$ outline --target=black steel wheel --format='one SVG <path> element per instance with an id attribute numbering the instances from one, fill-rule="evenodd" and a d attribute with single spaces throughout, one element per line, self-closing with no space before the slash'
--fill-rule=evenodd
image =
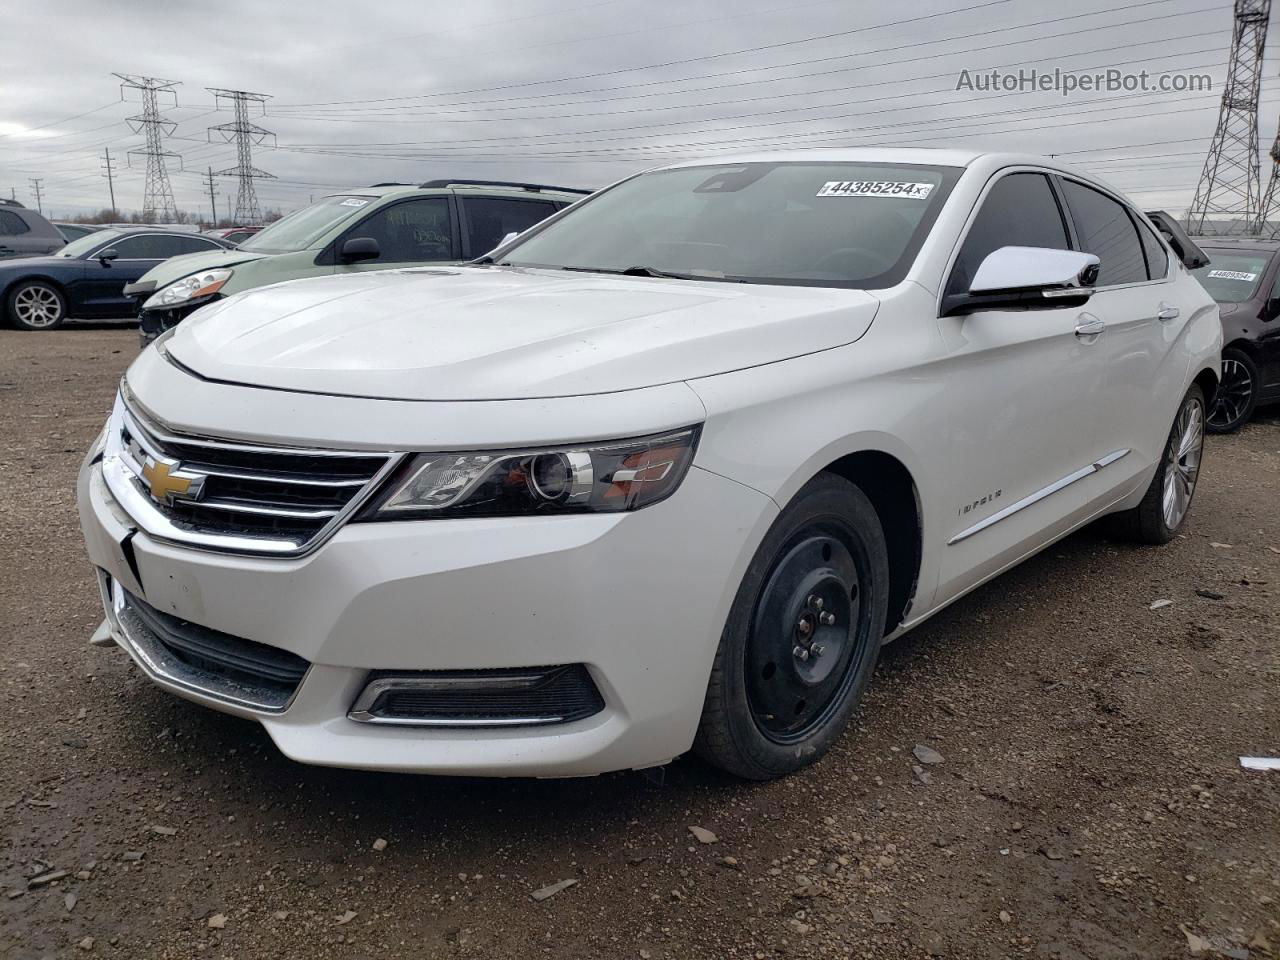
<path id="1" fill-rule="evenodd" d="M 831 520 L 801 529 L 780 558 L 762 590 L 746 647 L 747 695 L 754 720 L 765 736 L 782 745 L 805 740 L 841 700 L 843 691 L 853 676 L 847 665 L 856 658 L 858 639 L 856 627 L 861 610 L 858 566 L 848 546 L 850 536 L 839 521 Z"/>
<path id="2" fill-rule="evenodd" d="M 743 778 L 764 780 L 792 772 L 823 756 L 845 728 L 874 670 L 884 632 L 889 581 L 884 533 L 874 507 L 857 486 L 838 476 L 822 474 L 805 486 L 780 514 L 756 552 L 739 589 L 716 654 L 694 750 L 714 764 Z"/>
<path id="3" fill-rule="evenodd" d="M 1251 357 L 1243 351 L 1236 348 L 1229 348 L 1223 351 L 1222 359 L 1221 378 L 1206 424 L 1209 432 L 1216 433 L 1234 432 L 1251 418 L 1257 403 L 1258 385 L 1258 371 Z"/>

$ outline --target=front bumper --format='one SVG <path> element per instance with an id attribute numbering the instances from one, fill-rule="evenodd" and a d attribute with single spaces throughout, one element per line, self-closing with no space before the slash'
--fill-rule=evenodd
<path id="1" fill-rule="evenodd" d="M 99 463 L 91 458 L 82 469 L 78 493 L 82 525 L 91 561 L 104 576 L 165 614 L 301 656 L 311 665 L 284 709 L 264 709 L 233 701 L 156 669 L 107 605 L 110 632 L 154 682 L 179 696 L 261 722 L 282 752 L 297 761 L 343 767 L 462 775 L 575 776 L 660 764 L 688 750 L 696 732 L 711 662 L 734 594 L 755 546 L 777 513 L 772 501 L 750 488 L 694 467 L 673 497 L 636 513 L 529 518 L 435 520 L 347 525 L 314 554 L 291 560 L 219 554 L 167 543 L 139 530 L 108 492 Z M 604 709 L 585 719 L 555 725 L 450 729 L 359 723 L 348 716 L 373 671 L 453 671 L 535 667 L 584 663 L 604 699 Z"/>

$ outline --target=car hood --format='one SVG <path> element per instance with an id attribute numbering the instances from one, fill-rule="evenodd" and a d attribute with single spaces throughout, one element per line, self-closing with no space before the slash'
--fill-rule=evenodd
<path id="1" fill-rule="evenodd" d="M 74 258 L 51 256 L 26 256 L 0 259 L 0 271 L 7 273 L 22 272 L 29 272 L 33 270 L 42 270 L 65 269 L 70 266 L 83 266 L 85 261 Z"/>
<path id="2" fill-rule="evenodd" d="M 155 281 L 157 291 L 175 281 L 202 270 L 229 267 L 261 259 L 271 254 L 255 254 L 233 249 L 217 250 L 176 256 L 164 261 L 146 273 L 139 282 Z"/>
<path id="3" fill-rule="evenodd" d="M 878 300 L 863 291 L 795 286 L 770 286 L 505 268 L 463 267 L 381 271 L 295 281 L 247 291 L 195 312 L 164 345 L 175 361 L 204 378 L 289 390 L 392 399 L 425 400 L 515 399 L 608 393 L 686 380 L 773 362 L 850 343 L 863 335 L 876 315 Z"/>

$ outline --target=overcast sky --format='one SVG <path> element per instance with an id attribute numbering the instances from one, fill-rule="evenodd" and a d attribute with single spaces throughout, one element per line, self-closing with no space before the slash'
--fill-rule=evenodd
<path id="1" fill-rule="evenodd" d="M 177 80 L 177 105 L 161 98 L 177 128 L 166 146 L 183 157 L 169 166 L 178 207 L 208 216 L 202 173 L 235 165 L 235 149 L 206 128 L 232 119 L 205 88 L 243 89 L 271 95 L 258 124 L 277 133 L 277 148 L 254 148 L 253 164 L 279 178 L 257 182 L 262 206 L 288 211 L 344 186 L 445 177 L 514 179 L 593 187 L 666 160 L 801 145 L 979 145 L 1060 155 L 1106 178 L 1144 204 L 1182 211 L 1190 201 L 1216 119 L 1231 32 L 1231 3 L 1200 0 L 920 0 L 910 4 L 885 0 L 554 0 L 441 2 L 421 0 L 196 3 L 185 0 L 4 0 L 0 116 L 0 193 L 35 206 L 28 178 L 42 177 L 46 211 L 60 217 L 107 206 L 107 185 L 99 170 L 104 146 L 117 158 L 116 204 L 126 210 L 142 207 L 145 161 L 126 155 L 143 144 L 124 122 L 140 105 L 122 101 L 114 71 Z M 989 93 L 955 89 L 962 70 L 1105 70 L 1206 73 L 1214 79 L 1211 93 Z M 1261 141 L 1265 152 L 1280 120 L 1280 78 L 1271 62 L 1264 73 Z M 236 182 L 220 179 L 219 210 L 224 214 Z"/>

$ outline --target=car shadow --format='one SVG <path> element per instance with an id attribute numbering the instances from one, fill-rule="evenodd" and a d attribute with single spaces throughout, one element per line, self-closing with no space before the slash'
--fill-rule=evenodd
<path id="1" fill-rule="evenodd" d="M 272 823 L 358 822 L 359 835 L 403 835 L 407 825 L 422 839 L 460 826 L 494 840 L 561 835 L 568 824 L 590 825 L 593 831 L 622 831 L 631 819 L 682 815 L 711 800 L 741 798 L 772 787 L 745 783 L 723 774 L 689 754 L 650 773 L 625 772 L 574 779 L 463 778 L 372 772 L 307 766 L 285 759 L 259 725 L 174 698 L 154 687 L 131 666 L 124 698 L 130 705 L 123 718 L 128 764 L 141 766 L 162 777 L 180 776 L 190 792 L 220 795 L 218 811 L 257 822 L 256 833 L 269 830 Z M 1116 547 L 1096 524 L 1077 533 L 960 600 L 885 649 L 877 673 L 892 673 L 911 690 L 915 660 L 933 644 L 982 644 L 986 631 L 973 624 L 985 614 L 1017 616 L 1018 599 L 1050 582 L 1067 582 L 1098 563 L 1099 557 Z M 873 696 L 856 721 L 874 731 L 880 706 Z M 854 751 L 833 751 L 823 768 L 859 755 Z M 921 670 L 919 695 L 928 697 L 928 681 Z"/>

